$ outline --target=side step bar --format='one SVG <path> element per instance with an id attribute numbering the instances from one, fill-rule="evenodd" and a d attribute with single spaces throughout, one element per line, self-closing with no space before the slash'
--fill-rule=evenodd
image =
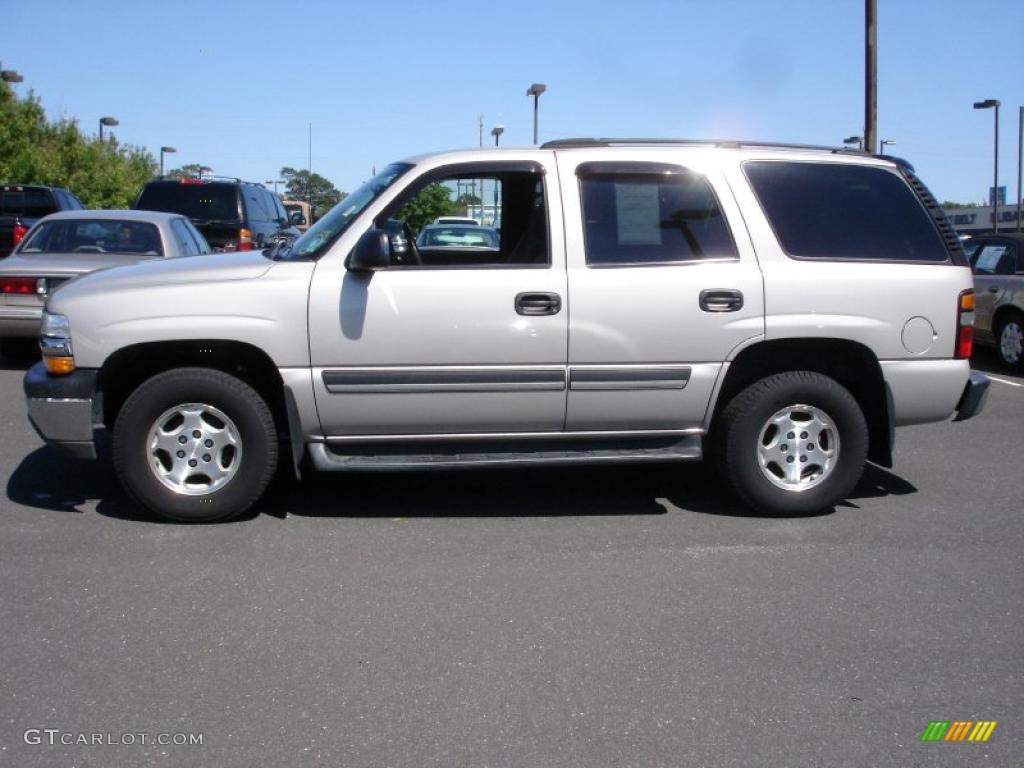
<path id="1" fill-rule="evenodd" d="M 441 443 L 431 444 L 428 452 L 422 452 L 427 446 L 371 446 L 353 445 L 332 447 L 324 443 L 315 443 L 307 446 L 315 469 L 322 471 L 410 471 L 534 466 L 543 465 L 579 465 L 609 463 L 644 463 L 700 460 L 702 456 L 702 438 L 698 435 L 689 435 L 681 438 L 617 441 L 584 441 L 535 443 L 532 450 L 524 450 L 530 445 L 506 441 L 490 444 L 477 442 Z"/>

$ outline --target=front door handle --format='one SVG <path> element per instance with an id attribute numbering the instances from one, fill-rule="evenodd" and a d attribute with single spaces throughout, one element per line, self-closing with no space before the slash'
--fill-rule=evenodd
<path id="1" fill-rule="evenodd" d="M 743 295 L 741 291 L 734 289 L 708 289 L 700 291 L 699 304 L 702 310 L 708 312 L 735 312 L 743 307 Z"/>
<path id="2" fill-rule="evenodd" d="M 518 314 L 526 316 L 555 315 L 561 310 L 561 298 L 557 293 L 534 292 L 524 292 L 516 295 L 514 304 L 515 310 Z"/>

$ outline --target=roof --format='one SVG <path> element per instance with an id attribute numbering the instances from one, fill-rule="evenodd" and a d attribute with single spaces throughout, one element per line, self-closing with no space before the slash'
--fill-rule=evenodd
<path id="1" fill-rule="evenodd" d="M 47 220 L 85 219 L 141 221 L 153 223 L 163 223 L 178 218 L 188 218 L 181 214 L 151 211 L 122 209 L 118 210 L 102 209 L 82 209 L 57 212 L 46 216 Z"/>

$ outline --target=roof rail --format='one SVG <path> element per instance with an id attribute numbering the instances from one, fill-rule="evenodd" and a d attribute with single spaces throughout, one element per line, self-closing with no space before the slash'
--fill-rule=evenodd
<path id="1" fill-rule="evenodd" d="M 809 150 L 836 153 L 863 155 L 868 154 L 861 150 L 821 145 L 790 143 L 713 139 L 670 139 L 648 138 L 574 138 L 550 141 L 541 145 L 541 149 L 558 149 L 621 146 L 703 146 L 721 148 L 768 148 Z"/>

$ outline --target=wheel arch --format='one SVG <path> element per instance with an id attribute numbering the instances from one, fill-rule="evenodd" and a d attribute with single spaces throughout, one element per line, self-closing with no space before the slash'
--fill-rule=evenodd
<path id="1" fill-rule="evenodd" d="M 760 341 L 743 348 L 729 364 L 715 401 L 710 420 L 710 435 L 716 434 L 721 412 L 736 395 L 752 383 L 767 376 L 793 370 L 813 371 L 834 379 L 844 386 L 856 400 L 863 411 L 869 434 L 869 460 L 885 467 L 891 467 L 894 436 L 892 397 L 887 387 L 877 358 L 867 345 L 844 338 L 790 338 Z"/>
<path id="2" fill-rule="evenodd" d="M 289 432 L 289 417 L 283 381 L 276 365 L 265 351 L 249 343 L 220 339 L 149 342 L 126 346 L 109 355 L 103 363 L 97 375 L 97 390 L 102 400 L 103 424 L 112 430 L 120 408 L 133 391 L 146 380 L 159 373 L 181 367 L 206 367 L 233 375 L 249 384 L 263 397 L 271 411 L 279 436 L 287 436 Z"/>

